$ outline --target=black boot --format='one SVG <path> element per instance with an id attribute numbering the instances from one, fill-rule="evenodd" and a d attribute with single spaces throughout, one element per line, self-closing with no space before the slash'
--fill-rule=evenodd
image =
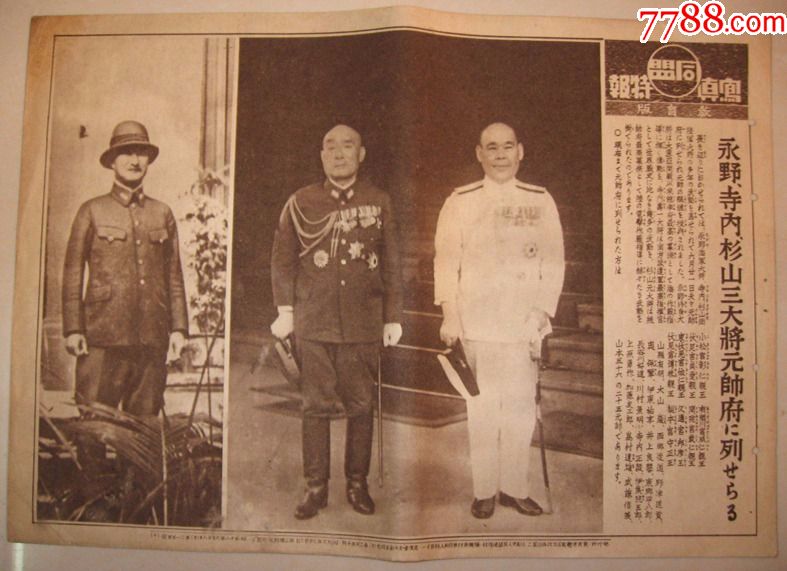
<path id="1" fill-rule="evenodd" d="M 348 417 L 347 422 L 345 457 L 345 475 L 347 479 L 366 480 L 369 472 L 371 457 L 371 451 L 373 435 L 373 417 L 371 412 L 358 416 Z"/>
<path id="2" fill-rule="evenodd" d="M 375 510 L 375 505 L 368 491 L 367 479 L 371 458 L 371 448 L 373 433 L 373 417 L 370 413 L 347 418 L 347 428 L 345 458 L 345 474 L 347 478 L 347 497 L 348 501 L 356 512 L 366 515 L 372 515 Z"/>
<path id="3" fill-rule="evenodd" d="M 316 516 L 319 510 L 327 506 L 328 492 L 328 483 L 330 468 L 330 419 L 323 417 L 304 416 L 302 423 L 302 447 L 304 474 L 307 483 L 305 493 L 303 498 L 296 508 L 294 516 L 298 519 L 308 519 Z"/>
<path id="4" fill-rule="evenodd" d="M 352 478 L 347 480 L 347 497 L 348 501 L 352 506 L 355 511 L 364 515 L 372 515 L 375 511 L 375 504 L 368 492 L 368 486 L 365 478 L 363 479 Z"/>
<path id="5" fill-rule="evenodd" d="M 305 494 L 302 500 L 296 508 L 294 515 L 296 519 L 302 520 L 311 518 L 317 515 L 319 510 L 327 506 L 328 492 L 328 483 L 324 480 L 312 480 L 307 482 Z"/>

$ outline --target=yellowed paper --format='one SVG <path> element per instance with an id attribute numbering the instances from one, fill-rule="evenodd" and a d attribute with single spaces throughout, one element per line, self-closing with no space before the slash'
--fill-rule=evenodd
<path id="1" fill-rule="evenodd" d="M 673 38 L 672 52 L 639 43 L 639 22 L 455 15 L 404 7 L 337 14 L 148 16 L 37 18 L 31 25 L 14 317 L 9 492 L 9 538 L 16 541 L 166 549 L 342 554 L 408 561 L 454 557 L 771 555 L 775 550 L 775 406 L 773 203 L 770 119 L 770 41 L 764 37 Z M 390 194 L 397 217 L 402 264 L 403 336 L 398 346 L 381 349 L 381 420 L 376 416 L 368 484 L 377 507 L 373 516 L 357 514 L 346 501 L 343 464 L 346 421 L 333 419 L 328 506 L 306 521 L 292 515 L 303 493 L 300 410 L 302 397 L 275 367 L 268 350 L 276 312 L 270 284 L 272 238 L 286 199 L 298 188 L 325 180 L 319 154 L 326 131 L 344 122 L 359 130 L 366 152 L 360 172 Z M 544 437 L 534 431 L 526 475 L 530 496 L 550 513 L 528 517 L 499 502 L 489 520 L 470 515 L 474 497 L 466 405 L 439 369 L 441 311 L 435 304 L 433 261 L 437 217 L 454 189 L 474 190 L 483 176 L 476 150 L 480 131 L 493 122 L 511 124 L 524 148 L 517 177 L 526 193 L 549 192 L 560 216 L 566 271 L 540 370 Z M 189 312 L 187 351 L 168 370 L 163 411 L 145 431 L 147 445 L 171 451 L 145 487 L 140 472 L 128 479 L 119 441 L 110 440 L 104 468 L 81 466 L 76 438 L 82 429 L 74 401 L 75 359 L 65 350 L 61 296 L 71 228 L 81 204 L 110 190 L 114 174 L 99 163 L 115 126 L 129 118 L 143 123 L 160 152 L 145 176 L 145 193 L 171 207 L 176 222 Z M 487 275 L 491 290 L 518 257 L 499 259 L 500 274 Z M 120 480 L 114 487 L 93 481 L 100 470 Z M 191 440 L 175 441 L 178 421 L 187 425 Z M 537 234 L 527 244 L 534 255 L 545 248 Z M 136 65 L 143 56 L 156 59 L 156 70 Z M 326 265 L 319 247 L 305 259 Z M 372 273 L 377 259 L 361 258 Z M 88 421 L 101 411 L 82 410 Z"/>

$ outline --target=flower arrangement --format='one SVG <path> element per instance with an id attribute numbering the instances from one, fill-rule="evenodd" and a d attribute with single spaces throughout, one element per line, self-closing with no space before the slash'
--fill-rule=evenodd
<path id="1" fill-rule="evenodd" d="M 188 237 L 185 243 L 187 267 L 195 273 L 197 290 L 190 295 L 189 303 L 192 317 L 201 333 L 209 335 L 223 334 L 227 277 L 227 247 L 229 227 L 228 209 L 223 199 L 228 189 L 228 182 L 226 178 L 209 169 L 200 169 L 197 180 L 192 185 L 186 196 L 187 209 L 181 220 L 181 227 Z"/>

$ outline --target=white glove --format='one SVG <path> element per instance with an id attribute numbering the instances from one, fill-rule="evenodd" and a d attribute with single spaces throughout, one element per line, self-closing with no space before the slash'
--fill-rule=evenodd
<path id="1" fill-rule="evenodd" d="M 88 354 L 88 347 L 85 336 L 80 333 L 72 333 L 67 336 L 65 341 L 66 345 L 66 349 L 68 353 L 76 357 Z"/>
<path id="2" fill-rule="evenodd" d="M 542 332 L 549 323 L 547 314 L 540 310 L 533 310 L 527 319 L 524 328 L 523 341 L 529 345 L 531 359 L 538 360 L 541 358 L 541 348 L 542 340 L 544 336 Z"/>
<path id="3" fill-rule="evenodd" d="M 463 332 L 460 318 L 458 312 L 453 304 L 449 303 L 443 303 L 442 305 L 444 318 L 440 330 L 440 338 L 448 347 L 452 346 L 463 336 Z"/>
<path id="4" fill-rule="evenodd" d="M 384 347 L 393 346 L 398 345 L 403 333 L 401 324 L 397 323 L 385 323 L 383 329 L 383 343 Z"/>
<path id="5" fill-rule="evenodd" d="M 282 340 L 286 339 L 294 330 L 294 319 L 293 308 L 290 306 L 280 306 L 278 309 L 278 317 L 272 324 L 270 330 L 274 336 Z"/>
<path id="6" fill-rule="evenodd" d="M 171 363 L 180 359 L 185 343 L 185 338 L 182 332 L 178 331 L 170 333 L 166 362 Z"/>

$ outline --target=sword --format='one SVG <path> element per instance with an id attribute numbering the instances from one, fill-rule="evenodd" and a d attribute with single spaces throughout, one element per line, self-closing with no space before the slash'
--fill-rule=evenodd
<path id="1" fill-rule="evenodd" d="M 540 356 L 534 360 L 537 367 L 536 398 L 535 396 L 536 406 L 536 413 L 539 436 L 540 451 L 542 467 L 542 471 L 545 489 L 545 502 L 544 513 L 549 514 L 553 513 L 553 507 L 547 465 L 543 424 L 541 406 L 541 359 Z"/>
<path id="2" fill-rule="evenodd" d="M 382 488 L 384 484 L 383 445 L 383 429 L 382 406 L 382 393 L 381 370 L 381 357 L 378 351 L 377 376 L 377 414 L 378 428 L 377 432 L 378 438 L 378 485 Z"/>

